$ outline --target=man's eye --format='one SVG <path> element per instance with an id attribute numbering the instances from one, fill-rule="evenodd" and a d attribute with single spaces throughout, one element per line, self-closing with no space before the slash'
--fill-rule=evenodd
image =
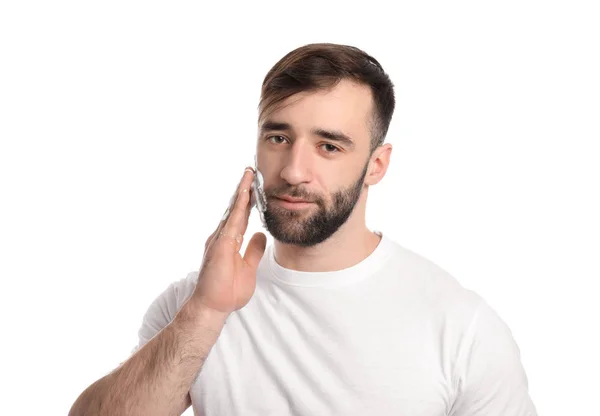
<path id="1" fill-rule="evenodd" d="M 327 153 L 334 153 L 339 152 L 339 148 L 336 147 L 336 146 L 326 143 L 321 146 L 326 146 L 326 149 Z"/>
<path id="2" fill-rule="evenodd" d="M 271 139 L 279 139 L 277 138 L 285 140 L 286 139 L 282 136 L 278 135 L 274 136 L 272 136 L 268 137 L 268 140 L 274 141 Z M 276 143 L 279 141 L 275 140 Z"/>

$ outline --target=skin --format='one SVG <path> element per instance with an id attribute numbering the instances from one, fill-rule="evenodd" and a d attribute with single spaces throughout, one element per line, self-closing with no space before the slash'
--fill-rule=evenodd
<path id="1" fill-rule="evenodd" d="M 264 188 L 267 199 L 266 228 L 274 238 L 274 251 L 277 262 L 285 268 L 309 272 L 335 271 L 353 266 L 369 256 L 379 244 L 380 238 L 366 227 L 365 214 L 369 186 L 377 184 L 384 176 L 389 165 L 392 146 L 386 143 L 369 155 L 371 136 L 370 122 L 373 109 L 373 99 L 369 87 L 349 80 L 343 80 L 330 90 L 300 93 L 288 98 L 284 103 L 259 122 L 257 146 L 257 166 L 264 178 Z M 284 195 L 310 200 L 314 203 L 301 210 L 291 210 L 280 205 L 275 197 Z M 342 132 L 353 140 L 354 147 L 310 132 L 315 128 Z M 269 128 L 269 122 L 287 123 L 289 128 Z"/>

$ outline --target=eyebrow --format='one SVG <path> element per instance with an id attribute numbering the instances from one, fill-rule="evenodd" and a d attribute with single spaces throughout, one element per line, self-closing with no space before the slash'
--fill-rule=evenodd
<path id="1" fill-rule="evenodd" d="M 355 149 L 355 143 L 348 135 L 336 130 L 329 130 L 321 128 L 312 128 L 311 134 L 319 136 L 331 141 L 338 142 L 351 149 Z M 279 122 L 268 120 L 262 124 L 260 130 L 261 134 L 271 131 L 291 131 L 292 129 L 290 123 Z"/>

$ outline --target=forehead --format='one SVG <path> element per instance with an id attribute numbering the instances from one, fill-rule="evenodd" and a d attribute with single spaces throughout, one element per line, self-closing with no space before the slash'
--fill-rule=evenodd
<path id="1" fill-rule="evenodd" d="M 266 115 L 265 119 L 273 119 L 291 124 L 294 129 L 307 130 L 315 127 L 340 130 L 346 133 L 359 141 L 369 139 L 373 105 L 372 93 L 369 86 L 347 80 L 343 80 L 330 89 L 325 90 L 302 92 L 289 97 Z"/>

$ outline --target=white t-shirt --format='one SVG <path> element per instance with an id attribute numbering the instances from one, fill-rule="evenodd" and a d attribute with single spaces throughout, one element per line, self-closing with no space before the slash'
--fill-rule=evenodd
<path id="1" fill-rule="evenodd" d="M 432 262 L 405 248 L 378 232 L 382 239 L 370 256 L 354 266 L 335 272 L 302 272 L 283 268 L 275 261 L 272 245 L 268 245 L 258 268 L 256 290 L 248 305 L 231 314 L 190 390 L 195 415 L 218 416 L 352 415 L 463 416 L 538 416 L 528 392 L 528 381 L 520 359 L 520 353 L 509 328 L 486 302 L 474 292 L 463 287 L 450 275 Z M 151 305 L 144 317 L 139 335 L 138 349 L 170 322 L 194 289 L 199 272 L 194 272 L 169 286 Z"/>

